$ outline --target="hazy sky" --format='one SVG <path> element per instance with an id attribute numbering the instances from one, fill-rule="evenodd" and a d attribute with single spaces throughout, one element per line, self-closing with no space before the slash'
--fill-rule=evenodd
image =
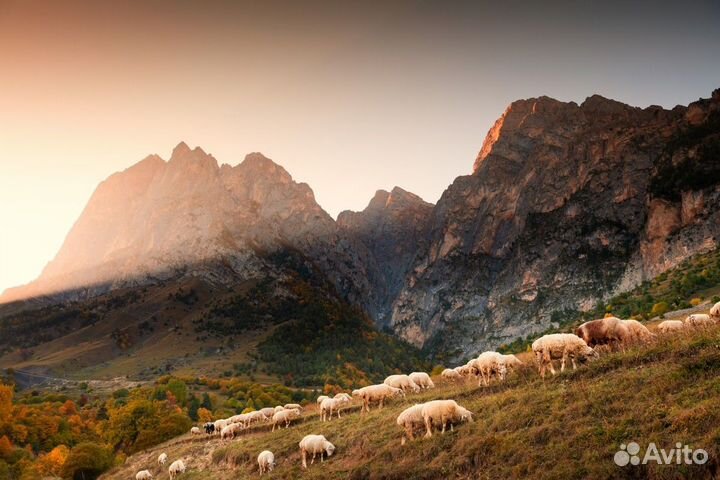
<path id="1" fill-rule="evenodd" d="M 310 183 L 320 204 L 334 216 L 343 209 L 363 209 L 376 189 L 399 185 L 434 203 L 455 176 L 469 173 L 488 129 L 512 100 L 546 94 L 562 100 L 581 101 L 594 92 L 639 106 L 686 104 L 720 86 L 720 1 L 697 2 L 566 1 L 499 2 L 417 1 L 357 2 L 241 1 L 64 1 L 0 0 L 0 289 L 32 280 L 55 253 L 99 181 L 155 152 L 166 158 L 179 140 L 202 147 L 223 163 L 237 164 L 250 151 L 260 151 L 285 167 L 298 180 Z"/>

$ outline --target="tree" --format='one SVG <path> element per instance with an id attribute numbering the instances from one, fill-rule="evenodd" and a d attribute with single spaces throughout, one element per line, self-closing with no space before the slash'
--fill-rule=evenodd
<path id="1" fill-rule="evenodd" d="M 13 404 L 12 404 L 14 393 L 13 387 L 9 385 L 0 384 L 0 430 L 4 430 L 9 424 L 12 417 L 13 409 Z"/>
<path id="2" fill-rule="evenodd" d="M 204 423 L 212 421 L 213 417 L 211 411 L 201 406 L 198 410 L 198 417 L 199 421 Z"/>
<path id="3" fill-rule="evenodd" d="M 176 379 L 171 379 L 167 384 L 167 390 L 173 394 L 177 401 L 178 405 L 184 405 L 187 399 L 188 394 L 188 390 L 187 385 L 183 381 Z"/>
<path id="4" fill-rule="evenodd" d="M 70 478 L 74 480 L 94 480 L 105 471 L 111 467 L 113 462 L 113 458 L 111 453 L 107 448 L 93 443 L 85 442 L 74 447 L 70 452 L 61 471 L 64 478 Z"/>

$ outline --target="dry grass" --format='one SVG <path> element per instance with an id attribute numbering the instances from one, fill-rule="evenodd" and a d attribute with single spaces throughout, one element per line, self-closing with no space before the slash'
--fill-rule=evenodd
<path id="1" fill-rule="evenodd" d="M 480 389 L 472 382 L 464 386 L 446 385 L 389 405 L 383 410 L 361 415 L 357 410 L 329 423 L 321 423 L 315 413 L 308 413 L 303 421 L 286 430 L 270 432 L 261 427 L 232 442 L 183 437 L 129 458 L 127 463 L 106 475 L 106 479 L 134 478 L 135 471 L 150 467 L 158 479 L 168 477 L 155 466 L 154 459 L 164 450 L 174 459 L 184 455 L 190 468 L 184 478 L 236 479 L 258 477 L 256 454 L 265 449 L 273 450 L 278 464 L 274 472 L 265 478 L 358 479 L 532 478 L 537 479 L 579 478 L 648 478 L 652 479 L 713 478 L 717 475 L 720 440 L 720 328 L 658 339 L 653 345 L 635 347 L 625 352 L 609 354 L 589 365 L 542 381 L 532 367 L 513 374 L 505 384 Z M 461 425 L 452 432 L 400 445 L 401 432 L 394 421 L 399 412 L 411 404 L 438 398 L 453 398 L 476 414 L 475 423 Z M 669 465 L 651 465 L 619 468 L 612 461 L 620 443 L 630 441 L 644 445 L 652 441 L 662 448 L 671 448 L 678 442 L 707 450 L 711 460 L 704 466 Z M 321 465 L 311 465 L 307 472 L 301 471 L 298 441 L 308 433 L 323 433 L 337 448 L 335 455 Z"/>

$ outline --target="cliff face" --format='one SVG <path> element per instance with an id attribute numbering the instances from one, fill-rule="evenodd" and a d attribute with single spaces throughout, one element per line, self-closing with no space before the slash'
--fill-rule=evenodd
<path id="1" fill-rule="evenodd" d="M 546 97 L 514 102 L 490 130 L 470 176 L 459 177 L 445 192 L 430 217 L 428 248 L 421 252 L 406 285 L 393 304 L 392 328 L 411 342 L 459 355 L 495 346 L 522 335 L 548 328 L 564 311 L 588 309 L 600 299 L 652 277 L 693 254 L 714 247 L 719 230 L 717 216 L 720 163 L 720 100 L 717 91 L 712 99 L 667 111 L 655 106 L 642 110 L 594 95 L 581 105 L 560 102 Z"/>
<path id="2" fill-rule="evenodd" d="M 405 284 L 406 278 L 413 265 L 418 251 L 426 245 L 428 235 L 427 228 L 433 205 L 424 201 L 419 197 L 396 186 L 391 192 L 378 190 L 366 209 L 361 212 L 344 211 L 338 217 L 337 222 L 341 229 L 364 245 L 368 250 L 381 275 L 375 286 L 378 302 L 376 320 L 383 325 L 387 325 L 390 320 L 392 303 Z"/>

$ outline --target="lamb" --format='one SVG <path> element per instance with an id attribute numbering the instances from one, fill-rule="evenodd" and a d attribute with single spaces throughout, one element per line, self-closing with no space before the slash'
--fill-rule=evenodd
<path id="1" fill-rule="evenodd" d="M 154 478 L 149 470 L 142 470 L 137 473 L 135 478 L 137 479 L 135 480 L 148 480 Z"/>
<path id="2" fill-rule="evenodd" d="M 562 334 L 552 334 L 546 335 L 536 340 L 532 345 L 532 349 L 535 354 L 539 368 L 541 377 L 545 377 L 545 371 L 548 364 L 552 374 L 555 375 L 552 359 L 562 359 L 561 364 L 561 372 L 564 370 L 567 359 L 570 358 L 573 365 L 573 369 L 576 369 L 576 359 L 582 361 L 597 358 L 597 353 L 590 347 L 586 343 L 582 338 L 572 334 L 560 333 Z"/>
<path id="3" fill-rule="evenodd" d="M 422 407 L 421 412 L 425 425 L 427 431 L 425 437 L 432 437 L 432 426 L 438 424 L 442 425 L 441 434 L 445 432 L 447 423 L 450 423 L 451 432 L 453 429 L 453 424 L 466 421 L 473 422 L 472 413 L 463 407 L 459 405 L 453 400 L 436 400 L 425 403 Z"/>
<path id="4" fill-rule="evenodd" d="M 274 454 L 268 450 L 264 450 L 258 455 L 257 460 L 259 467 L 260 475 L 271 472 L 274 468 L 275 464 Z"/>
<path id="5" fill-rule="evenodd" d="M 405 433 L 402 438 L 401 445 L 405 445 L 407 437 L 410 440 L 414 440 L 414 430 L 419 429 L 424 427 L 424 419 L 422 415 L 422 409 L 425 404 L 416 404 L 402 411 L 395 422 L 404 429 Z"/>
<path id="6" fill-rule="evenodd" d="M 416 393 L 420 391 L 420 387 L 407 375 L 391 375 L 386 378 L 383 383 L 392 387 L 399 388 L 405 391 L 411 390 Z"/>
<path id="7" fill-rule="evenodd" d="M 168 470 L 170 479 L 173 480 L 181 474 L 185 472 L 186 468 L 185 463 L 181 460 L 177 460 L 171 464 Z"/>
<path id="8" fill-rule="evenodd" d="M 158 458 L 157 461 L 158 465 L 163 466 L 167 461 L 168 457 L 166 453 L 161 453 Z"/>
<path id="9" fill-rule="evenodd" d="M 353 396 L 358 396 L 363 399 L 363 404 L 361 411 L 370 411 L 369 406 L 371 402 L 379 402 L 379 408 L 382 409 L 385 399 L 393 398 L 397 396 L 405 396 L 402 389 L 393 387 L 385 384 L 380 384 L 378 385 L 372 385 L 361 388 L 352 392 Z"/>
<path id="10" fill-rule="evenodd" d="M 709 312 L 710 317 L 711 317 L 716 320 L 720 320 L 720 302 L 716 302 L 711 308 Z"/>
<path id="11" fill-rule="evenodd" d="M 219 435 L 223 429 L 228 425 L 229 421 L 226 419 L 221 419 L 214 422 L 214 429 Z"/>
<path id="12" fill-rule="evenodd" d="M 230 439 L 234 439 L 237 434 L 244 428 L 242 423 L 235 423 L 227 426 L 222 429 L 220 433 L 221 440 Z"/>
<path id="13" fill-rule="evenodd" d="M 285 405 L 284 404 L 284 409 L 290 410 L 292 409 L 296 409 L 302 411 L 303 409 L 304 408 L 300 405 L 296 403 L 290 403 Z"/>
<path id="14" fill-rule="evenodd" d="M 338 419 L 341 419 L 340 412 L 342 405 L 351 401 L 347 394 L 342 394 L 346 396 L 341 396 L 338 398 L 328 398 L 323 401 L 320 406 L 321 421 L 331 420 L 333 411 L 337 412 Z"/>
<path id="15" fill-rule="evenodd" d="M 421 388 L 426 389 L 434 388 L 435 386 L 430 377 L 427 373 L 423 372 L 412 372 L 408 377 Z"/>
<path id="16" fill-rule="evenodd" d="M 461 374 L 456 370 L 447 368 L 442 371 L 441 376 L 443 379 L 455 381 L 459 380 L 461 378 Z"/>
<path id="17" fill-rule="evenodd" d="M 201 429 L 197 427 L 192 427 L 190 432 L 192 436 L 193 435 L 201 435 L 202 433 Z"/>
<path id="18" fill-rule="evenodd" d="M 657 328 L 660 333 L 667 334 L 669 333 L 683 330 L 685 328 L 685 324 L 681 321 L 677 320 L 665 320 L 659 324 Z"/>
<path id="19" fill-rule="evenodd" d="M 274 431 L 276 427 L 285 422 L 285 428 L 288 428 L 292 420 L 300 417 L 300 411 L 297 409 L 290 409 L 288 410 L 283 410 L 275 413 L 272 419 L 273 423 L 272 431 Z"/>
<path id="20" fill-rule="evenodd" d="M 707 314 L 690 314 L 685 320 L 685 324 L 691 327 L 703 328 L 712 325 L 715 321 Z"/>
<path id="21" fill-rule="evenodd" d="M 479 376 L 478 387 L 482 384 L 488 386 L 493 375 L 497 375 L 500 380 L 504 380 L 507 371 L 507 367 L 505 361 L 504 356 L 496 352 L 484 352 L 475 359 L 471 360 L 467 365 L 475 375 Z"/>
<path id="22" fill-rule="evenodd" d="M 316 401 L 319 406 L 321 404 L 323 400 L 330 398 L 330 397 L 326 395 L 322 395 L 318 397 Z"/>
<path id="23" fill-rule="evenodd" d="M 308 454 L 312 453 L 311 465 L 313 463 L 315 458 L 318 453 L 320 454 L 321 462 L 323 462 L 323 455 L 327 454 L 328 457 L 332 456 L 335 450 L 335 446 L 331 443 L 322 435 L 314 435 L 307 435 L 298 443 L 301 451 L 302 463 L 302 468 L 307 469 L 307 464 L 306 459 Z"/>
<path id="24" fill-rule="evenodd" d="M 619 319 L 615 317 L 608 317 L 603 319 L 593 320 L 585 323 L 581 325 L 575 330 L 575 334 L 583 340 L 590 347 L 595 347 L 599 345 L 609 345 L 610 348 L 623 346 L 621 345 L 631 340 L 631 333 L 626 325 Z"/>

